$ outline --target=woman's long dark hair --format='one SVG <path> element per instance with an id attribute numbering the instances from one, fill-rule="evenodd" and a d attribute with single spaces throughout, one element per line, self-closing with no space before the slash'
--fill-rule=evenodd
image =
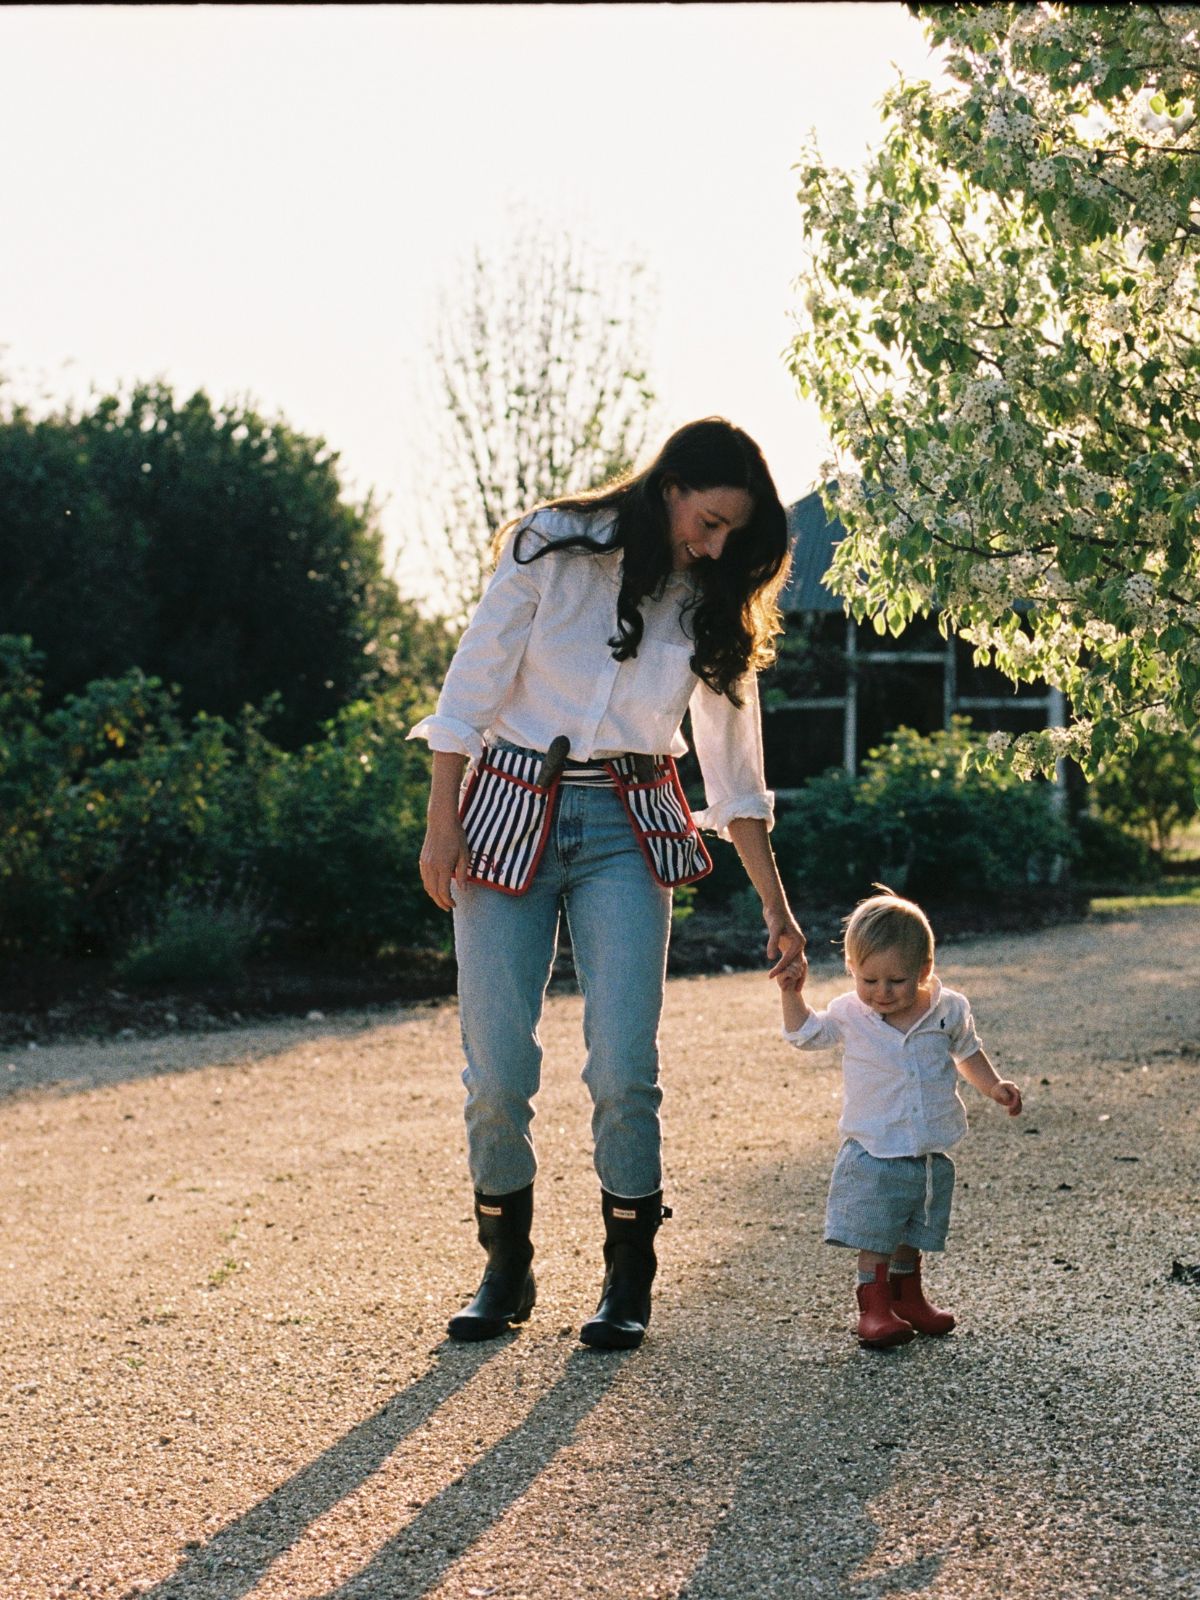
<path id="1" fill-rule="evenodd" d="M 748 492 L 754 505 L 749 523 L 728 537 L 719 560 L 702 560 L 689 570 L 699 586 L 683 610 L 683 624 L 694 645 L 690 667 L 710 688 L 740 704 L 735 686 L 748 670 L 768 666 L 775 656 L 774 641 L 782 628 L 777 599 L 788 574 L 787 518 L 761 450 L 746 433 L 721 417 L 709 417 L 686 425 L 673 434 L 647 469 L 588 493 L 545 502 L 550 507 L 588 513 L 616 509 L 616 525 L 604 541 L 583 532 L 548 542 L 522 559 L 518 532 L 513 556 L 522 565 L 555 550 L 576 549 L 593 553 L 623 552 L 616 633 L 609 641 L 617 661 L 635 657 L 643 635 L 642 600 L 661 595 L 673 569 L 664 489 L 673 482 L 687 490 L 739 488 Z M 524 517 L 499 529 L 494 546 L 497 555 Z"/>

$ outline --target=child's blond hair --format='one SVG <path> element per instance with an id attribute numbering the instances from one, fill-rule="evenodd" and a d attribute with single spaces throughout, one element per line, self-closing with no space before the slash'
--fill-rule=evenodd
<path id="1" fill-rule="evenodd" d="M 847 970 L 851 969 L 883 950 L 895 950 L 918 971 L 932 964 L 934 956 L 934 936 L 928 918 L 918 905 L 897 895 L 883 885 L 875 885 L 881 892 L 860 902 L 845 921 L 844 947 Z"/>

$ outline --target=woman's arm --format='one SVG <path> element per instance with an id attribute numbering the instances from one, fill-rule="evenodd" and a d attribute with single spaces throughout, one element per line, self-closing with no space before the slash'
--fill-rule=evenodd
<path id="1" fill-rule="evenodd" d="M 408 739 L 425 739 L 434 751 L 456 752 L 477 763 L 482 753 L 484 733 L 507 696 L 521 664 L 540 599 L 540 564 L 519 566 L 510 540 L 458 645 L 444 681 L 435 713 L 422 719 L 406 734 Z"/>
<path id="2" fill-rule="evenodd" d="M 728 831 L 744 867 L 762 902 L 764 922 L 768 932 L 767 957 L 777 962 L 767 976 L 773 978 L 785 976 L 793 978 L 801 971 L 806 940 L 790 909 L 770 843 L 766 821 L 758 818 L 739 817 L 729 820 Z"/>
<path id="3" fill-rule="evenodd" d="M 451 879 L 462 885 L 465 880 L 469 854 L 466 840 L 458 815 L 458 798 L 466 757 L 457 753 L 434 751 L 432 758 L 433 770 L 427 814 L 427 831 L 420 857 L 420 871 L 424 889 L 442 910 L 452 911 Z"/>
<path id="4" fill-rule="evenodd" d="M 434 715 L 424 718 L 409 731 L 407 738 L 425 738 L 431 745 L 433 762 L 426 835 L 419 860 L 423 887 L 441 910 L 452 910 L 451 882 L 465 883 L 470 855 L 458 815 L 459 792 L 466 762 L 481 759 L 484 732 L 507 694 L 521 662 L 539 600 L 539 574 L 517 564 L 511 539 L 455 652 Z"/>
<path id="5" fill-rule="evenodd" d="M 690 701 L 692 735 L 703 776 L 708 806 L 696 816 L 697 823 L 731 840 L 762 903 L 768 935 L 767 957 L 776 962 L 769 977 L 795 979 L 806 941 L 788 905 L 768 836 L 774 813 L 773 796 L 765 787 L 761 722 L 756 676 L 750 672 L 740 685 L 742 705 L 736 707 L 726 696 L 716 694 L 701 682 Z"/>

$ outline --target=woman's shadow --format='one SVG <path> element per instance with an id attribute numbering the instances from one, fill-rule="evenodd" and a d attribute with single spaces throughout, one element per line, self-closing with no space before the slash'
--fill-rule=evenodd
<path id="1" fill-rule="evenodd" d="M 374 1475 L 402 1443 L 512 1342 L 503 1339 L 478 1345 L 442 1344 L 431 1369 L 255 1506 L 203 1544 L 193 1545 L 175 1571 L 142 1594 L 142 1600 L 237 1600 L 255 1588 L 271 1565 L 301 1539 L 311 1525 Z M 321 1600 L 341 1600 L 342 1596 L 387 1594 L 393 1600 L 425 1593 L 475 1540 L 519 1500 L 617 1378 L 628 1357 L 620 1355 L 600 1358 L 582 1348 L 569 1355 L 562 1376 L 537 1400 L 518 1428 L 496 1444 L 432 1499 L 345 1584 L 332 1589 Z"/>
<path id="2" fill-rule="evenodd" d="M 704 1550 L 678 1594 L 682 1600 L 717 1600 L 780 1593 L 835 1594 L 858 1600 L 931 1585 L 943 1559 L 937 1554 L 855 1581 L 848 1574 L 878 1554 L 879 1532 L 869 1506 L 890 1484 L 898 1439 L 879 1435 L 877 1382 L 846 1383 L 855 1355 L 830 1348 L 800 1353 L 792 1343 L 731 1319 L 728 1308 L 743 1273 L 795 1273 L 795 1237 L 790 1231 L 760 1235 L 727 1275 L 708 1266 L 682 1285 L 683 1297 L 673 1316 L 663 1315 L 652 1345 L 633 1355 L 574 1350 L 519 1422 L 416 1511 L 401 1509 L 402 1523 L 360 1568 L 323 1591 L 305 1587 L 312 1600 L 416 1600 L 436 1589 L 452 1567 L 526 1495 L 634 1361 L 638 1383 L 658 1406 L 649 1422 L 630 1412 L 624 1425 L 630 1470 L 665 1472 L 668 1480 L 656 1520 L 659 1536 Z M 429 1371 L 255 1506 L 188 1553 L 175 1571 L 144 1594 L 144 1600 L 240 1600 L 323 1517 L 380 1471 L 398 1448 L 514 1342 L 508 1338 L 481 1345 L 442 1344 Z M 582 1526 L 583 1557 L 596 1558 Z M 705 1505 L 684 1506 L 693 1488 Z M 574 1514 L 570 1503 L 561 1507 L 567 1529 Z M 702 1482 L 683 1470 L 695 1459 Z M 724 1381 L 721 1366 L 740 1375 Z"/>

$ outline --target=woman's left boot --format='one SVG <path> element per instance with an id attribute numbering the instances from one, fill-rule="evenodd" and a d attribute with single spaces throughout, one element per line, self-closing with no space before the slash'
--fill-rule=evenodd
<path id="1" fill-rule="evenodd" d="M 475 1342 L 489 1339 L 506 1332 L 511 1324 L 526 1321 L 536 1300 L 536 1287 L 531 1265 L 534 1251 L 530 1238 L 533 1204 L 533 1184 L 503 1196 L 489 1196 L 476 1191 L 475 1206 L 479 1241 L 487 1253 L 487 1264 L 479 1289 L 471 1302 L 448 1322 L 448 1335 L 455 1340 Z"/>
<path id="2" fill-rule="evenodd" d="M 651 1313 L 651 1289 L 658 1265 L 653 1242 L 661 1222 L 673 1213 L 662 1204 L 662 1192 L 628 1200 L 602 1189 L 602 1211 L 605 1229 L 604 1259 L 606 1268 L 601 1298 L 595 1315 L 583 1325 L 579 1336 L 584 1344 L 598 1349 L 633 1349 L 642 1343 Z"/>
<path id="3" fill-rule="evenodd" d="M 892 1273 L 890 1280 L 892 1292 L 892 1307 L 897 1315 L 921 1333 L 936 1336 L 948 1334 L 956 1325 L 956 1319 L 952 1314 L 933 1305 L 926 1299 L 921 1282 L 921 1259 L 918 1255 L 913 1265 L 913 1271 L 905 1273 Z"/>

